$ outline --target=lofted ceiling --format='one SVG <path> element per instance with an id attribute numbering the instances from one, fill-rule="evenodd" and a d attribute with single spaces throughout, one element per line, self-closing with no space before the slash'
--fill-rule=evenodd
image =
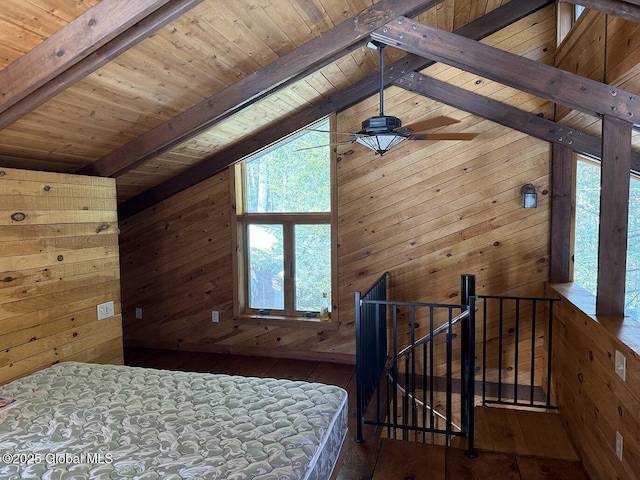
<path id="1" fill-rule="evenodd" d="M 283 135 L 333 111 L 343 110 L 369 98 L 359 109 L 353 109 L 355 126 L 377 104 L 377 53 L 365 47 L 371 33 L 398 17 L 408 17 L 442 30 L 478 40 L 491 35 L 494 46 L 542 63 L 552 64 L 555 45 L 548 45 L 550 34 L 510 43 L 514 30 L 544 23 L 546 31 L 555 30 L 555 7 L 553 1 L 447 0 L 443 1 L 341 0 L 18 0 L 4 0 L 0 16 L 0 166 L 116 177 L 119 201 L 134 212 L 215 172 Z M 496 121 L 486 109 L 486 102 L 501 102 L 497 109 L 518 107 L 518 111 L 500 110 L 502 118 L 516 118 L 524 112 L 543 121 L 552 116 L 552 103 L 492 80 L 411 54 L 399 48 L 386 48 L 389 102 L 409 100 L 396 91 L 425 95 L 441 90 L 440 101 L 474 114 Z M 592 0 L 582 3 L 634 17 L 634 3 L 615 0 Z M 591 136 L 598 136 L 598 116 L 579 114 L 566 119 Z M 422 87 L 406 76 L 414 71 L 429 72 Z M 640 94 L 636 74 L 620 87 Z M 437 112 L 443 105 L 436 102 L 426 114 Z"/>

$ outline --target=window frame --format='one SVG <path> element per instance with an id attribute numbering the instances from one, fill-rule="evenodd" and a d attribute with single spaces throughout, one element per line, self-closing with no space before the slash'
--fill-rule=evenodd
<path id="1" fill-rule="evenodd" d="M 245 162 L 241 161 L 231 166 L 231 195 L 234 200 L 231 223 L 234 249 L 233 248 L 234 319 L 241 322 L 255 322 L 262 324 L 282 326 L 336 328 L 339 323 L 335 294 L 337 277 L 336 188 L 336 155 L 335 148 L 328 147 L 330 152 L 330 212 L 298 213 L 249 213 L 245 211 Z M 331 284 L 332 312 L 330 320 L 322 322 L 319 317 L 306 316 L 303 312 L 297 312 L 293 309 L 294 299 L 293 291 L 295 280 L 293 275 L 294 267 L 294 228 L 295 224 L 325 224 L 330 226 L 331 234 Z M 284 311 L 264 312 L 249 308 L 248 255 L 247 237 L 249 224 L 283 224 L 284 242 L 283 247 L 285 260 L 284 271 L 284 297 L 285 307 Z M 335 114 L 316 121 L 306 129 L 329 119 L 329 130 L 335 131 Z M 301 129 L 286 137 L 280 139 L 266 148 L 270 149 L 305 130 Z M 335 135 L 331 133 L 329 142 L 334 143 Z M 251 156 L 260 153 L 255 151 Z"/>

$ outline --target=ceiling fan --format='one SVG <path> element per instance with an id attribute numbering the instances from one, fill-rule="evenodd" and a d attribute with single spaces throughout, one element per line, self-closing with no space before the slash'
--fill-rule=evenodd
<path id="1" fill-rule="evenodd" d="M 379 51 L 380 90 L 379 95 L 379 115 L 369 118 L 362 122 L 362 129 L 355 133 L 330 132 L 354 137 L 352 139 L 340 142 L 339 145 L 346 145 L 357 142 L 373 150 L 381 156 L 400 143 L 405 140 L 470 140 L 476 137 L 476 133 L 417 133 L 430 129 L 458 123 L 460 121 L 449 117 L 441 116 L 419 122 L 403 127 L 400 118 L 384 115 L 384 48 L 386 44 L 375 41 L 370 41 L 368 46 Z"/>

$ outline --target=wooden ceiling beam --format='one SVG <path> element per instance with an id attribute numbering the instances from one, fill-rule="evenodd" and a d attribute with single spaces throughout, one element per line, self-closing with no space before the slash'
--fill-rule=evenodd
<path id="1" fill-rule="evenodd" d="M 171 2 L 159 8 L 115 38 L 80 60 L 75 64 L 5 110 L 0 116 L 0 129 L 5 128 L 90 74 L 138 43 L 152 35 L 166 25 L 204 1 L 202 0 L 172 0 Z"/>
<path id="2" fill-rule="evenodd" d="M 316 71 L 340 57 L 368 39 L 371 32 L 393 19 L 404 15 L 416 15 L 441 3 L 444 0 L 381 0 L 375 4 L 326 32 L 235 83 L 106 155 L 76 173 L 104 176 L 117 176 L 193 137 L 240 110 L 291 83 Z"/>
<path id="3" fill-rule="evenodd" d="M 83 59 L 114 38 L 171 0 L 103 0 L 96 5 L 62 28 L 33 49 L 0 71 L 0 114 L 28 95 Z"/>
<path id="4" fill-rule="evenodd" d="M 640 117 L 640 96 L 606 84 L 599 82 L 474 41 L 453 33 L 443 31 L 405 17 L 399 18 L 376 30 L 372 35 L 374 39 L 418 55 L 430 58 L 549 100 L 595 116 L 608 115 L 630 123 L 637 122 Z"/>
<path id="5" fill-rule="evenodd" d="M 395 85 L 473 114 L 554 144 L 563 145 L 577 152 L 597 159 L 601 159 L 601 139 L 569 127 L 524 111 L 503 103 L 426 76 L 421 74 L 411 74 L 402 76 L 391 83 Z M 631 171 L 640 172 L 640 152 L 632 152 Z"/>
<path id="6" fill-rule="evenodd" d="M 619 0 L 580 0 L 575 2 L 571 1 L 567 2 L 568 3 L 576 4 L 630 21 L 640 23 L 640 2 L 636 1 L 631 2 Z"/>
<path id="7" fill-rule="evenodd" d="M 207 158 L 183 173 L 124 202 L 119 206 L 119 218 L 126 218 L 208 178 L 239 160 L 332 113 L 344 110 L 377 93 L 379 88 L 379 74 L 376 72 L 331 97 L 294 114 L 272 126 L 267 127 L 259 132 L 250 139 L 231 146 Z M 455 31 L 460 35 L 479 40 L 555 2 L 555 0 L 513 0 Z M 436 62 L 411 54 L 385 68 L 384 83 L 387 87 L 394 80 L 410 72 L 421 70 Z"/>

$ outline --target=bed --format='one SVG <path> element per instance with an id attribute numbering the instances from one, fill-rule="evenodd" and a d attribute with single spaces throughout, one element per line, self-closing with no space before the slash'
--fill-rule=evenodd
<path id="1" fill-rule="evenodd" d="M 0 396 L 15 399 L 14 403 L 0 409 L 0 478 L 147 479 L 254 479 L 259 480 L 330 479 L 347 432 L 347 393 L 339 387 L 309 382 L 161 370 L 133 367 L 65 362 L 0 387 Z"/>

